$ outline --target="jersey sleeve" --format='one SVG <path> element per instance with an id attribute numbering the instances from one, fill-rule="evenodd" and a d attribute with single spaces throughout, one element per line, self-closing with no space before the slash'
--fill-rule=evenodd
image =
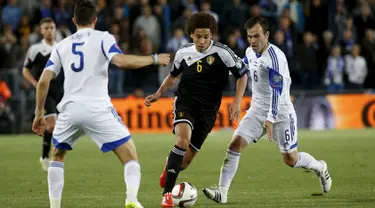
<path id="1" fill-rule="evenodd" d="M 58 49 L 59 48 L 55 47 L 52 52 L 49 59 L 46 64 L 44 70 L 49 70 L 55 72 L 56 78 L 60 72 L 62 67 L 61 58 L 59 54 Z"/>
<path id="2" fill-rule="evenodd" d="M 267 116 L 267 120 L 273 123 L 274 123 L 277 117 L 279 111 L 280 105 L 280 101 L 283 90 L 284 77 L 283 75 L 286 70 L 288 70 L 288 65 L 286 61 L 287 60 L 282 57 L 278 57 L 274 50 L 272 48 L 268 50 L 272 61 L 269 67 L 268 66 L 269 76 L 269 83 L 271 91 L 270 103 L 271 103 Z"/>
<path id="3" fill-rule="evenodd" d="M 123 53 L 118 44 L 114 36 L 106 32 L 103 37 L 101 44 L 102 53 L 103 53 L 106 58 L 110 61 L 111 61 L 114 55 L 119 54 L 123 54 Z"/>
<path id="4" fill-rule="evenodd" d="M 175 56 L 172 68 L 170 72 L 170 76 L 171 75 L 175 77 L 176 77 L 180 74 L 182 73 L 183 69 L 182 65 L 181 67 L 181 63 L 183 59 L 183 58 L 181 54 L 181 52 L 182 51 L 178 50 L 175 55 Z"/>
<path id="5" fill-rule="evenodd" d="M 28 49 L 24 62 L 24 67 L 29 68 L 27 69 L 31 69 L 33 66 L 35 58 L 35 55 L 33 54 L 34 52 L 34 47 L 32 46 Z"/>
<path id="6" fill-rule="evenodd" d="M 244 76 L 248 71 L 248 69 L 245 64 L 243 59 L 241 60 L 230 48 L 225 46 L 223 54 L 223 57 L 222 57 L 225 64 L 228 68 L 232 75 L 233 75 L 237 78 L 240 78 Z"/>

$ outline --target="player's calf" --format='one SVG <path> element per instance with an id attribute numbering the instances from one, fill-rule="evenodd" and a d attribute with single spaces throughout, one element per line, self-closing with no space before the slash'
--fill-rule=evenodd
<path id="1" fill-rule="evenodd" d="M 113 150 L 124 166 L 124 180 L 126 184 L 126 204 L 136 204 L 138 203 L 138 199 L 137 197 L 140 184 L 141 177 L 140 164 L 138 163 L 138 159 L 134 142 L 131 139 L 129 140 Z"/>
<path id="2" fill-rule="evenodd" d="M 171 192 L 174 186 L 179 173 L 181 171 L 183 159 L 186 151 L 190 142 L 191 135 L 192 131 L 191 126 L 187 123 L 183 122 L 175 125 L 174 129 L 176 137 L 176 144 L 172 149 L 168 157 L 168 160 L 166 168 L 167 173 L 165 179 L 164 190 L 163 194 Z"/>

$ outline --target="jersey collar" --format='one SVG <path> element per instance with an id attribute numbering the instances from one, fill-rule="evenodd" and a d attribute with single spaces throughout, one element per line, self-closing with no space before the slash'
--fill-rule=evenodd
<path id="1" fill-rule="evenodd" d="M 54 47 L 57 43 L 55 40 L 52 45 L 49 45 L 43 38 L 42 42 L 43 44 L 50 47 Z"/>
<path id="2" fill-rule="evenodd" d="M 264 50 L 262 54 L 258 53 L 255 52 L 256 57 L 259 58 L 261 57 L 264 52 L 268 51 L 268 50 L 271 46 L 269 42 L 267 44 L 267 48 Z"/>

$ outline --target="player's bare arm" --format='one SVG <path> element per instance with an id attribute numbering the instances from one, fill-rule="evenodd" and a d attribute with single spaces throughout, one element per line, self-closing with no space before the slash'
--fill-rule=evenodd
<path id="1" fill-rule="evenodd" d="M 164 79 L 164 81 L 163 82 L 155 94 L 150 95 L 146 97 L 144 103 L 147 107 L 151 106 L 151 103 L 156 102 L 163 94 L 174 86 L 178 80 L 180 76 L 180 75 L 176 77 L 170 74 Z"/>
<path id="2" fill-rule="evenodd" d="M 48 70 L 44 70 L 37 85 L 36 90 L 36 101 L 35 118 L 33 123 L 32 130 L 39 135 L 43 135 L 45 130 L 45 120 L 43 116 L 44 112 L 44 105 L 45 101 L 48 91 L 50 83 L 51 80 L 55 77 L 55 73 L 52 71 Z"/>
<path id="3" fill-rule="evenodd" d="M 112 58 L 111 62 L 117 66 L 121 68 L 130 69 L 136 69 L 144 67 L 150 65 L 154 64 L 155 65 L 160 65 L 165 66 L 169 64 L 170 59 L 170 55 L 168 54 L 162 54 L 146 56 L 129 55 L 121 54 L 117 54 Z"/>
<path id="4" fill-rule="evenodd" d="M 248 77 L 245 74 L 244 76 L 238 79 L 236 85 L 236 94 L 234 99 L 231 105 L 230 106 L 230 119 L 236 121 L 234 122 L 238 122 L 240 119 L 241 108 L 240 104 L 246 89 Z"/>
<path id="5" fill-rule="evenodd" d="M 25 79 L 32 84 L 35 88 L 37 87 L 37 83 L 38 83 L 34 76 L 32 74 L 29 68 L 25 67 L 24 66 L 22 73 Z"/>

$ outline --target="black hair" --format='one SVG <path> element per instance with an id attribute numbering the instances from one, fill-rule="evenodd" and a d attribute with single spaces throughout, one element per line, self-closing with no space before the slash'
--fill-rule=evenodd
<path id="1" fill-rule="evenodd" d="M 269 26 L 268 22 L 265 18 L 259 17 L 253 17 L 249 19 L 245 24 L 245 28 L 246 30 L 249 29 L 253 28 L 256 24 L 260 24 L 263 30 L 264 34 L 269 31 Z"/>
<path id="2" fill-rule="evenodd" d="M 75 1 L 74 12 L 74 16 L 76 20 L 77 25 L 81 25 L 82 26 L 86 25 L 90 25 L 97 14 L 96 9 L 95 3 L 91 0 L 77 0 Z"/>
<path id="3" fill-rule="evenodd" d="M 210 29 L 211 33 L 216 33 L 217 31 L 217 24 L 215 18 L 211 15 L 207 13 L 202 12 L 198 12 L 189 17 L 186 28 L 186 33 L 189 35 L 193 33 L 194 33 L 195 29 L 202 28 L 206 28 Z"/>

